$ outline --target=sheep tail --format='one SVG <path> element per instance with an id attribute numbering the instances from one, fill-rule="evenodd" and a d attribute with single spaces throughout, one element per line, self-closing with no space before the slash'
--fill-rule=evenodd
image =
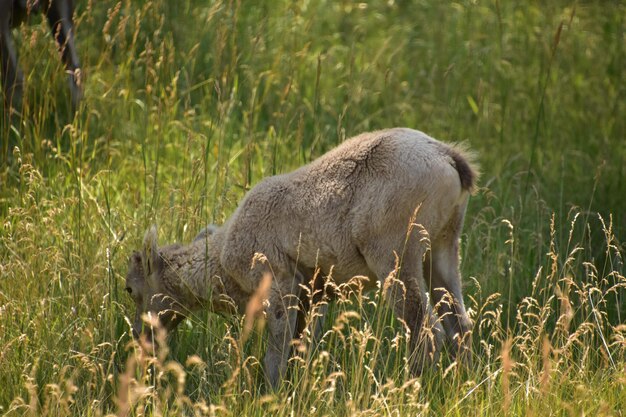
<path id="1" fill-rule="evenodd" d="M 475 154 L 462 144 L 456 144 L 446 149 L 446 153 L 452 160 L 452 164 L 458 173 L 462 189 L 471 193 L 473 193 L 476 189 L 478 180 L 480 176 L 480 172 L 477 164 L 475 160 L 476 158 Z"/>

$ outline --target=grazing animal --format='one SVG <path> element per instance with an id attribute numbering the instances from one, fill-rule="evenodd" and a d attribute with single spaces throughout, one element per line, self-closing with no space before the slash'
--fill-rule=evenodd
<path id="1" fill-rule="evenodd" d="M 15 50 L 11 33 L 11 28 L 17 26 L 28 18 L 31 14 L 39 12 L 45 13 L 50 26 L 53 37 L 57 42 L 68 74 L 70 90 L 73 108 L 76 109 L 82 96 L 80 65 L 74 41 L 73 18 L 74 5 L 72 0 L 0 0 L 0 67 L 6 113 L 10 113 L 12 109 L 20 110 L 24 76 L 18 65 L 17 55 Z"/>
<path id="2" fill-rule="evenodd" d="M 416 130 L 397 128 L 362 134 L 350 139 L 313 162 L 290 173 L 266 178 L 249 191 L 228 221 L 221 227 L 209 226 L 189 245 L 158 246 L 156 226 L 145 234 L 143 251 L 132 253 L 125 287 L 138 305 L 133 330 L 136 336 L 142 331 L 142 312 L 156 313 L 167 330 L 173 329 L 186 313 L 204 306 L 218 313 L 244 312 L 248 301 L 264 277 L 271 273 L 272 279 L 265 308 L 269 338 L 264 364 L 268 381 L 275 388 L 280 382 L 286 369 L 291 342 L 296 330 L 297 307 L 302 285 L 307 285 L 317 269 L 338 283 L 346 282 L 355 276 L 365 276 L 370 287 L 386 281 L 387 296 L 397 316 L 403 320 L 411 331 L 411 346 L 415 352 L 412 368 L 417 372 L 436 361 L 443 339 L 446 335 L 458 352 L 467 353 L 467 337 L 472 325 L 464 307 L 459 270 L 459 238 L 469 197 L 475 186 L 477 173 L 471 153 L 457 145 L 446 145 Z"/>

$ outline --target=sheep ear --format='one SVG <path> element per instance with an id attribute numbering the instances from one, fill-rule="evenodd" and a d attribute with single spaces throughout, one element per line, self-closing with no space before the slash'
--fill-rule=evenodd
<path id="1" fill-rule="evenodd" d="M 128 272 L 126 276 L 126 280 L 127 284 L 130 282 L 142 282 L 145 280 L 145 276 L 143 268 L 143 263 L 142 256 L 141 252 L 134 251 L 129 258 L 129 265 Z"/>
<path id="2" fill-rule="evenodd" d="M 143 262 L 142 253 L 138 251 L 133 251 L 133 252 L 129 259 L 129 263 L 134 267 L 143 267 Z"/>
<path id="3" fill-rule="evenodd" d="M 161 263 L 161 260 L 159 255 L 157 239 L 157 232 L 156 225 L 152 225 L 146 232 L 144 238 L 142 259 L 144 272 L 146 277 L 151 276 L 154 272 L 158 270 Z"/>

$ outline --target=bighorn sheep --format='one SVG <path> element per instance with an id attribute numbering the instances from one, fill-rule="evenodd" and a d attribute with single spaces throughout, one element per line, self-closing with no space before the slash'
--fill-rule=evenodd
<path id="1" fill-rule="evenodd" d="M 155 226 L 146 231 L 143 252 L 134 252 L 130 258 L 126 289 L 138 304 L 133 329 L 137 336 L 142 330 L 142 312 L 157 312 L 162 325 L 170 331 L 188 311 L 205 306 L 219 313 L 241 312 L 264 276 L 269 273 L 273 277 L 267 298 L 266 314 L 269 337 L 264 363 L 268 380 L 274 388 L 284 375 L 296 321 L 296 308 L 302 284 L 306 285 L 317 267 L 340 284 L 358 275 L 368 277 L 370 285 L 390 279 L 396 284 L 386 286 L 394 310 L 412 332 L 412 348 L 419 354 L 414 361 L 415 372 L 435 361 L 445 332 L 458 351 L 466 351 L 465 338 L 471 327 L 462 299 L 458 244 L 469 196 L 475 185 L 477 174 L 471 153 L 460 146 L 444 144 L 416 130 L 396 128 L 356 136 L 309 164 L 289 173 L 266 178 L 248 192 L 230 219 L 221 227 L 208 227 L 191 244 L 158 247 Z M 269 262 L 253 262 L 260 252 Z M 394 270 L 397 279 L 388 278 Z"/>
<path id="2" fill-rule="evenodd" d="M 73 13 L 74 9 L 72 0 L 0 0 L 0 77 L 3 85 L 5 106 L 8 114 L 15 107 L 19 107 L 21 100 L 24 75 L 18 66 L 17 57 L 11 35 L 11 28 L 16 26 L 28 18 L 32 14 L 42 11 L 47 17 L 53 37 L 58 43 L 68 75 L 73 108 L 76 109 L 82 95 L 82 89 L 80 79 L 79 61 L 74 42 L 73 25 Z"/>

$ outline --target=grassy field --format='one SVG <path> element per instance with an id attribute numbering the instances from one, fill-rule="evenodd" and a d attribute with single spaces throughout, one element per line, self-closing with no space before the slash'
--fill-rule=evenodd
<path id="1" fill-rule="evenodd" d="M 626 412 L 626 168 L 625 33 L 626 5 L 617 1 L 459 1 L 395 0 L 361 3 L 342 1 L 81 1 L 76 10 L 77 42 L 86 78 L 84 102 L 73 117 L 65 77 L 43 17 L 15 30 L 26 85 L 22 120 L 0 125 L 0 415 L 100 415 L 452 416 L 528 415 L 541 416 L 623 416 Z M 438 369 L 415 379 L 406 369 L 406 333 L 381 304 L 379 293 L 340 297 L 333 305 L 321 346 L 312 352 L 305 338 L 291 363 L 288 384 L 277 394 L 266 390 L 260 361 L 266 349 L 261 331 L 243 342 L 241 320 L 200 313 L 184 322 L 162 350 L 152 355 L 131 342 L 128 319 L 135 309 L 124 290 L 127 256 L 139 247 L 146 227 L 158 223 L 160 242 L 189 241 L 207 223 L 223 223 L 249 188 L 265 176 L 293 170 L 359 132 L 393 126 L 411 126 L 445 141 L 464 141 L 478 152 L 483 173 L 479 192 L 470 202 L 462 243 L 465 300 L 474 322 L 472 369 L 462 369 L 445 357 Z"/>

